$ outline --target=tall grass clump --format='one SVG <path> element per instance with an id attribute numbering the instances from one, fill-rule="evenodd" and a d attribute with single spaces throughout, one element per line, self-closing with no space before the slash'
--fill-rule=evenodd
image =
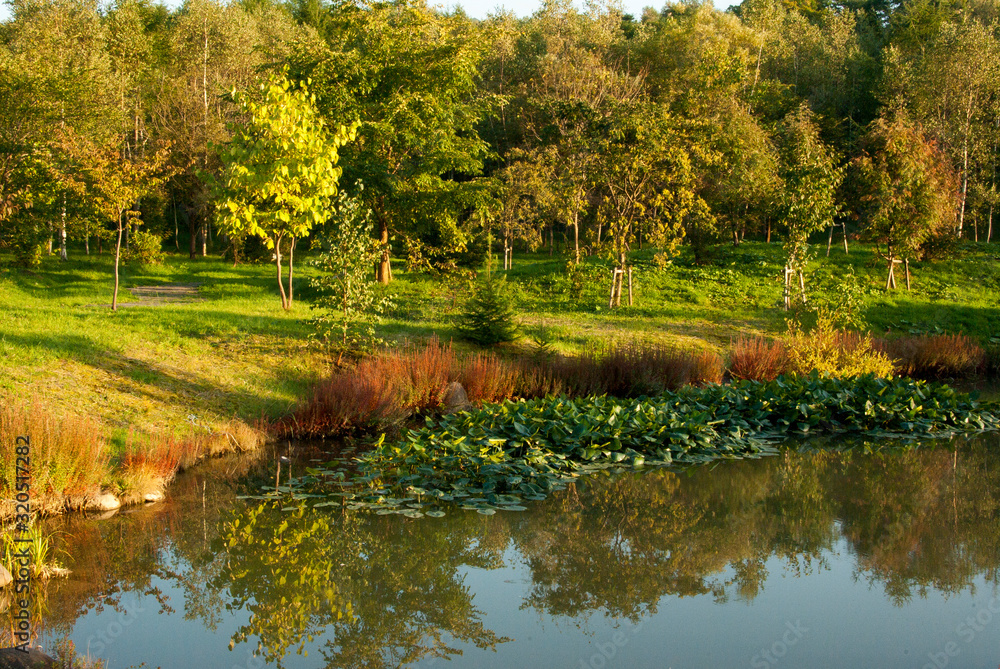
<path id="1" fill-rule="evenodd" d="M 717 354 L 707 351 L 697 353 L 671 348 L 654 347 L 628 342 L 603 352 L 594 352 L 574 358 L 560 358 L 551 362 L 552 373 L 566 395 L 576 397 L 605 394 L 618 397 L 634 397 L 657 394 L 686 385 L 700 385 L 722 381 L 722 360 Z"/>
<path id="2" fill-rule="evenodd" d="M 461 364 L 458 379 L 465 389 L 469 400 L 473 402 L 498 402 L 514 397 L 522 376 L 529 371 L 527 365 L 506 361 L 491 353 L 481 353 L 472 356 Z"/>
<path id="3" fill-rule="evenodd" d="M 323 436 L 346 432 L 355 429 L 384 429 L 401 421 L 412 413 L 425 411 L 440 405 L 445 388 L 452 378 L 452 370 L 455 365 L 455 355 L 451 345 L 443 346 L 435 339 L 422 349 L 408 347 L 363 359 L 353 367 L 335 370 L 331 376 L 316 386 L 308 402 L 277 427 L 278 431 L 299 435 Z"/>
<path id="4" fill-rule="evenodd" d="M 728 372 L 731 377 L 738 380 L 771 381 L 786 373 L 789 367 L 788 352 L 783 342 L 779 340 L 769 340 L 758 336 L 753 337 L 741 337 L 732 344 L 729 356 Z"/>
<path id="5" fill-rule="evenodd" d="M 189 466 L 206 454 L 206 438 L 190 437 L 184 438 L 168 433 L 147 434 L 129 430 L 117 456 L 113 473 L 110 478 L 117 492 L 126 503 L 141 501 L 145 495 L 158 492 L 173 478 L 177 471 Z"/>
<path id="6" fill-rule="evenodd" d="M 48 532 L 35 522 L 31 522 L 27 529 L 26 534 L 18 537 L 11 531 L 6 531 L 0 534 L 0 563 L 8 567 L 13 574 L 14 556 L 22 552 L 26 547 L 31 559 L 31 578 L 41 580 L 69 575 L 69 571 L 62 566 L 56 554 L 58 552 L 53 541 L 54 533 Z"/>
<path id="7" fill-rule="evenodd" d="M 49 499 L 55 503 L 60 497 L 84 494 L 96 487 L 107 477 L 109 469 L 109 450 L 100 425 L 90 418 L 75 416 L 56 416 L 40 404 L 22 405 L 5 404 L 0 409 L 0 475 L 0 490 L 8 491 L 14 488 L 16 476 L 16 455 L 14 446 L 17 436 L 30 435 L 30 464 L 32 492 L 42 505 Z"/>
<path id="8" fill-rule="evenodd" d="M 987 356 L 982 347 L 967 335 L 927 335 L 880 341 L 880 347 L 893 363 L 898 374 L 923 379 L 959 378 L 973 375 L 987 366 Z"/>

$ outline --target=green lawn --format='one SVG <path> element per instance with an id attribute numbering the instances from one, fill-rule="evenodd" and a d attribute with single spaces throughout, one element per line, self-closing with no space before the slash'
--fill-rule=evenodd
<path id="1" fill-rule="evenodd" d="M 220 260 L 170 256 L 162 267 L 123 269 L 121 302 L 131 302 L 130 286 L 199 282 L 198 301 L 109 310 L 113 274 L 109 256 L 85 256 L 75 248 L 68 263 L 48 256 L 37 271 L 10 268 L 7 256 L 0 254 L 0 366 L 0 395 L 10 399 L 41 402 L 59 411 L 94 414 L 111 427 L 133 426 L 143 430 L 181 428 L 194 416 L 202 423 L 283 415 L 327 369 L 326 357 L 309 348 L 308 266 L 301 261 L 296 269 L 296 302 L 292 312 L 282 312 L 271 266 L 233 266 Z M 582 286 L 576 295 L 560 255 L 517 254 L 509 278 L 527 335 L 518 346 L 532 348 L 532 335 L 550 339 L 556 349 L 571 352 L 631 339 L 724 351 L 733 338 L 746 333 L 776 334 L 784 331 L 786 313 L 781 310 L 781 244 L 746 243 L 738 248 L 723 247 L 710 265 L 696 266 L 685 253 L 664 270 L 655 269 L 650 250 L 635 253 L 634 306 L 610 311 L 607 306 L 611 264 L 593 257 L 585 260 Z M 836 247 L 829 259 L 820 256 L 809 267 L 808 285 L 814 298 L 839 292 L 836 279 L 852 268 L 861 288 L 861 312 L 872 330 L 880 333 L 965 332 L 985 342 L 1000 334 L 1000 268 L 993 245 L 968 245 L 959 258 L 933 263 L 913 263 L 913 291 L 884 292 L 884 266 L 867 246 L 853 244 L 849 257 Z M 442 340 L 458 339 L 453 323 L 468 289 L 468 282 L 409 273 L 397 262 L 392 289 L 396 303 L 383 328 L 390 339 L 419 341 L 436 333 Z"/>

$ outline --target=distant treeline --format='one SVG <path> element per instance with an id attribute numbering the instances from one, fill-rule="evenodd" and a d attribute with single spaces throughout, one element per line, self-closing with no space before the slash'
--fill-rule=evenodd
<path id="1" fill-rule="evenodd" d="M 232 245 L 215 234 L 211 175 L 220 173 L 219 153 L 247 108 L 234 103 L 234 91 L 254 91 L 265 77 L 276 74 L 306 86 L 328 128 L 360 122 L 356 139 L 340 149 L 341 188 L 361 196 L 387 249 L 376 272 L 383 283 L 391 280 L 390 256 L 404 258 L 410 266 L 443 269 L 482 259 L 487 239 L 502 245 L 505 266 L 514 251 L 561 245 L 575 263 L 584 253 L 602 253 L 626 270 L 629 250 L 647 243 L 665 261 L 684 243 L 705 259 L 719 243 L 739 243 L 747 235 L 786 243 L 788 276 L 802 272 L 810 235 L 826 230 L 873 241 L 888 265 L 942 252 L 954 238 L 990 240 L 997 197 L 998 136 L 1000 132 L 1000 5 L 994 0 L 844 0 L 748 0 L 726 12 L 693 1 L 626 15 L 612 2 L 581 12 L 563 0 L 546 1 L 529 19 L 501 13 L 482 20 L 429 7 L 421 0 L 369 2 L 189 0 L 176 11 L 144 0 L 119 0 L 106 7 L 93 0 L 11 0 L 12 19 L 0 25 L 0 243 L 16 262 L 31 264 L 75 239 L 89 250 L 117 228 L 90 181 L 114 177 L 114 170 L 96 175 L 80 146 L 133 165 L 155 158 L 163 177 L 124 213 L 133 235 L 139 224 L 194 256 Z"/>

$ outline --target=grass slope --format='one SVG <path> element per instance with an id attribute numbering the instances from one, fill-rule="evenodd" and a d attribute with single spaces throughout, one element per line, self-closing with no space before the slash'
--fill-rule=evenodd
<path id="1" fill-rule="evenodd" d="M 117 313 L 110 310 L 112 271 L 110 258 L 90 256 L 63 263 L 49 258 L 37 272 L 6 267 L 0 271 L 0 293 L 4 307 L 0 311 L 0 394 L 10 400 L 29 402 L 39 400 L 59 411 L 91 414 L 112 427 L 132 426 L 145 431 L 184 427 L 191 421 L 211 424 L 236 417 L 247 421 L 284 414 L 317 377 L 323 366 L 320 358 L 305 346 L 309 328 L 302 320 L 309 307 L 299 304 L 289 313 L 282 312 L 272 277 L 266 267 L 234 267 L 217 260 L 190 261 L 172 258 L 164 266 L 124 271 L 123 288 L 179 282 L 200 282 L 197 301 L 121 308 Z M 126 291 L 119 300 L 134 301 Z"/>
<path id="2" fill-rule="evenodd" d="M 85 256 L 77 251 L 65 264 L 50 256 L 35 272 L 16 269 L 0 253 L 0 396 L 9 401 L 40 401 L 60 412 L 91 414 L 110 427 L 158 430 L 186 427 L 191 415 L 206 425 L 234 418 L 245 420 L 283 415 L 328 368 L 325 357 L 308 347 L 309 292 L 304 279 L 311 272 L 301 260 L 296 270 L 298 302 L 289 314 L 281 310 L 271 266 L 232 266 L 220 260 L 170 256 L 162 267 L 123 268 L 123 289 L 143 285 L 199 282 L 198 301 L 122 308 L 117 314 L 108 309 L 113 281 L 109 256 Z M 518 254 L 508 275 L 527 333 L 550 338 L 557 351 L 574 352 L 616 341 L 637 340 L 724 351 L 739 334 L 777 334 L 785 329 L 780 280 L 782 261 L 780 244 L 746 243 L 737 248 L 723 247 L 710 265 L 695 266 L 685 254 L 664 270 L 654 269 L 651 250 L 635 253 L 635 306 L 612 311 L 607 308 L 611 264 L 593 257 L 585 260 L 582 289 L 575 291 L 560 255 Z M 870 247 L 854 244 L 848 256 L 839 248 L 810 264 L 808 282 L 812 296 L 838 292 L 837 277 L 852 269 L 862 287 L 862 311 L 874 332 L 965 332 L 988 343 L 1000 321 L 1000 268 L 993 245 L 968 245 L 958 259 L 912 265 L 913 291 L 884 292 L 884 267 Z M 397 269 L 393 289 L 396 304 L 384 327 L 390 339 L 418 341 L 436 333 L 444 340 L 458 338 L 453 324 L 468 288 L 468 281 L 440 279 Z M 135 300 L 125 291 L 121 301 Z"/>

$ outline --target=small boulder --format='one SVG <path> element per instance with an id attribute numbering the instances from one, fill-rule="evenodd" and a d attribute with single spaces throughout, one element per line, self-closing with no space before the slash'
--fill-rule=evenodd
<path id="1" fill-rule="evenodd" d="M 36 648 L 32 648 L 26 653 L 13 648 L 0 649 L 0 669 L 58 669 L 59 665 L 56 660 L 42 652 Z"/>
<path id="2" fill-rule="evenodd" d="M 2 565 L 0 565 L 0 589 L 11 583 L 13 579 L 11 573 Z"/>
<path id="3" fill-rule="evenodd" d="M 444 413 L 448 414 L 469 409 L 472 406 L 464 388 L 459 382 L 451 382 L 446 387 L 444 392 L 442 401 L 444 409 Z"/>
<path id="4" fill-rule="evenodd" d="M 110 493 L 104 493 L 96 496 L 91 504 L 91 508 L 98 511 L 108 511 L 115 510 L 121 507 L 121 502 L 116 496 Z"/>
<path id="5" fill-rule="evenodd" d="M 154 503 L 163 501 L 166 497 L 162 491 L 156 491 L 154 492 L 150 492 L 145 494 L 143 498 L 144 502 L 149 503 Z"/>

